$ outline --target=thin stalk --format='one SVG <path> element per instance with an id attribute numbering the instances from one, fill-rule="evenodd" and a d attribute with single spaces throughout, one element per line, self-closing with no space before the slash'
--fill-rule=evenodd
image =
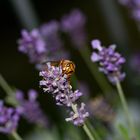
<path id="1" fill-rule="evenodd" d="M 7 95 L 5 99 L 6 102 L 14 106 L 16 106 L 18 104 L 15 98 L 15 92 L 8 84 L 1 74 L 0 75 L 0 85 L 6 93 Z"/>
<path id="2" fill-rule="evenodd" d="M 95 138 L 94 138 L 86 124 L 84 124 L 83 127 L 84 130 L 88 136 L 90 140 L 95 140 Z"/>
<path id="3" fill-rule="evenodd" d="M 127 48 L 125 47 L 129 45 L 127 45 L 129 41 L 128 37 L 128 33 L 126 32 L 128 32 L 125 24 L 121 13 L 118 6 L 117 5 L 117 1 L 113 0 L 106 0 L 108 1 L 102 0 L 97 0 L 96 2 L 99 7 L 99 10 L 101 14 L 104 21 L 104 25 L 105 24 L 108 31 L 108 33 L 111 39 L 112 39 L 116 42 L 121 44 L 123 47 L 119 48 L 122 49 L 126 52 L 126 49 L 128 54 L 128 48 L 129 50 L 128 46 Z"/>
<path id="4" fill-rule="evenodd" d="M 101 139 L 94 127 L 92 126 L 88 120 L 87 119 L 86 123 L 88 127 L 91 131 L 93 135 L 94 135 L 97 140 L 101 140 Z"/>
<path id="5" fill-rule="evenodd" d="M 13 93 L 13 91 L 6 81 L 0 73 L 0 85 L 3 89 L 8 95 L 9 96 L 11 96 L 11 93 Z"/>
<path id="6" fill-rule="evenodd" d="M 11 134 L 14 139 L 17 140 L 22 140 L 22 139 L 17 132 L 14 132 Z"/>
<path id="7" fill-rule="evenodd" d="M 118 79 L 116 77 L 116 85 L 120 99 L 121 100 L 122 106 L 124 110 L 126 119 L 127 119 L 129 127 L 130 127 L 132 134 L 132 138 L 135 139 L 137 137 L 134 126 L 132 119 L 130 115 L 128 107 L 124 94 L 123 90 L 120 83 Z"/>
<path id="8" fill-rule="evenodd" d="M 84 122 L 84 125 L 82 127 L 85 132 L 86 133 L 90 140 L 95 140 L 95 139 L 90 130 Z M 77 105 L 76 104 L 72 104 L 72 108 L 75 113 L 78 114 L 77 111 Z"/>
<path id="9" fill-rule="evenodd" d="M 87 47 L 86 49 L 85 47 L 84 51 L 83 49 L 79 49 L 79 51 L 83 59 L 87 65 L 87 66 L 89 69 L 92 75 L 95 79 L 102 90 L 105 94 L 111 91 L 113 91 L 112 87 L 110 85 L 105 78 L 104 75 L 103 75 L 99 72 L 97 67 L 96 64 L 91 62 L 90 57 L 90 52 Z"/>
<path id="10" fill-rule="evenodd" d="M 15 13 L 20 21 L 24 28 L 26 28 L 30 30 L 38 26 L 39 24 L 39 20 L 37 16 L 37 14 L 35 10 L 31 1 L 32 0 L 9 0 L 10 3 L 11 1 L 11 5 L 12 5 L 15 12 Z"/>

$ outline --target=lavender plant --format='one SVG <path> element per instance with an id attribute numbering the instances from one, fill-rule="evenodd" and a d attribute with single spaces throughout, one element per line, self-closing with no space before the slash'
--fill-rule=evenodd
<path id="1" fill-rule="evenodd" d="M 125 58 L 122 57 L 119 53 L 115 52 L 116 45 L 111 45 L 107 48 L 106 48 L 102 46 L 100 41 L 96 39 L 94 41 L 93 39 L 91 43 L 93 48 L 99 52 L 93 52 L 91 56 L 91 60 L 94 62 L 98 62 L 99 64 L 99 71 L 103 72 L 108 78 L 111 83 L 116 85 L 120 98 L 125 114 L 127 121 L 132 133 L 131 134 L 130 138 L 135 139 L 137 137 L 134 126 L 133 127 L 133 122 L 129 113 L 128 105 L 127 104 L 122 88 L 120 83 L 125 77 L 125 73 L 122 72 L 122 66 L 125 62 Z"/>
<path id="2" fill-rule="evenodd" d="M 43 88 L 44 92 L 46 92 L 51 93 L 54 98 L 55 98 L 57 106 L 58 105 L 62 105 L 72 109 L 70 112 L 70 117 L 65 119 L 67 120 L 65 121 L 71 121 L 74 125 L 79 126 L 83 126 L 84 129 L 87 134 L 91 140 L 93 140 L 94 139 L 90 132 L 85 123 L 85 119 L 89 116 L 89 114 L 85 109 L 85 104 L 83 103 L 81 103 L 81 107 L 78 107 L 77 103 L 76 102 L 82 94 L 82 93 L 77 90 L 75 91 L 72 90 L 72 86 L 70 84 L 67 79 L 67 75 L 63 73 L 61 65 L 60 67 L 51 66 L 51 64 L 49 63 L 47 63 L 47 70 L 45 71 L 41 71 L 39 75 L 44 79 L 40 81 L 40 84 Z"/>
<path id="3" fill-rule="evenodd" d="M 21 113 L 21 110 L 18 108 L 8 107 L 4 106 L 4 103 L 1 99 L 0 104 L 0 132 L 6 134 L 11 135 L 17 140 L 22 140 L 22 138 L 18 135 L 16 131 L 18 126 L 19 121 Z"/>
<path id="4" fill-rule="evenodd" d="M 28 99 L 25 99 L 24 96 L 25 96 L 23 92 L 21 90 L 13 89 L 12 89 L 1 75 L 0 76 L 0 84 L 7 94 L 5 102 L 12 105 L 15 107 L 5 107 L 3 104 L 3 100 L 1 100 L 1 111 L 0 115 L 1 119 L 1 123 L 0 132 L 7 134 L 11 134 L 15 139 L 16 140 L 21 140 L 22 138 L 17 134 L 16 129 L 18 125 L 19 121 L 19 120 L 22 116 L 24 118 L 31 123 L 36 124 L 36 126 L 38 126 L 47 129 L 48 127 L 49 122 L 47 117 L 46 116 L 43 112 L 38 101 L 37 100 L 38 94 L 36 90 L 30 89 L 28 93 Z"/>
<path id="5" fill-rule="evenodd" d="M 2 100 L 0 102 L 0 132 L 4 133 L 8 133 L 9 134 L 14 132 L 15 131 L 16 131 L 18 124 L 18 123 L 20 116 L 20 109 L 11 107 L 8 107 L 4 106 L 4 104 Z"/>
<path id="6" fill-rule="evenodd" d="M 80 49 L 81 48 L 86 46 L 87 40 L 86 27 L 85 29 L 86 21 L 86 17 L 80 10 L 76 9 L 72 10 L 69 14 L 63 16 L 61 20 L 61 30 L 63 31 L 69 35 L 72 42 L 76 47 Z"/>
<path id="7" fill-rule="evenodd" d="M 138 0 L 119 0 L 120 4 L 124 5 L 125 6 L 129 9 L 132 16 L 132 18 L 134 18 L 138 23 L 140 20 L 140 1 Z"/>
<path id="8" fill-rule="evenodd" d="M 106 76 L 107 74 L 107 76 L 110 81 L 110 82 L 115 83 L 117 82 L 116 79 L 119 79 L 117 80 L 122 81 L 125 77 L 125 73 L 123 72 L 121 72 L 122 67 L 122 64 L 126 63 L 125 62 L 125 58 L 122 57 L 119 53 L 115 52 L 116 45 L 111 45 L 107 48 L 101 46 L 101 42 L 98 40 L 94 40 L 93 39 L 92 44 L 93 49 L 97 50 L 97 52 L 93 52 L 91 58 L 92 61 L 95 62 L 99 62 L 100 68 L 99 66 L 99 70 L 105 74 Z"/>
<path id="9" fill-rule="evenodd" d="M 46 127 L 47 129 L 48 124 L 48 120 L 47 118 L 40 107 L 39 102 L 35 99 L 37 99 L 38 94 L 35 90 L 31 89 L 30 91 L 29 89 L 28 96 L 28 100 L 24 98 L 24 93 L 20 90 L 16 90 L 16 96 L 17 102 L 20 104 L 18 105 L 19 107 L 22 111 L 22 116 L 26 119 L 31 123 L 33 123 L 43 127 Z"/>
<path id="10" fill-rule="evenodd" d="M 50 21 L 52 22 L 43 25 L 36 29 L 34 29 L 29 32 L 26 30 L 22 30 L 21 35 L 22 35 L 21 39 L 18 40 L 19 47 L 19 51 L 25 54 L 29 57 L 30 62 L 35 64 L 38 69 L 42 68 L 41 67 L 41 63 L 48 61 L 57 60 L 59 60 L 63 58 L 67 58 L 69 57 L 68 53 L 64 50 L 62 39 L 61 41 L 59 33 L 60 27 L 60 26 L 58 22 L 56 21 Z M 59 51 L 59 56 L 58 54 Z"/>

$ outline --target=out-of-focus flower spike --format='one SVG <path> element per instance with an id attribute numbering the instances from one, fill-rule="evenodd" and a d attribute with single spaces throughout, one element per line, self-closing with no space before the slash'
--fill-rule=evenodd
<path id="1" fill-rule="evenodd" d="M 79 10 L 77 9 L 73 9 L 75 10 L 72 10 L 69 14 L 64 16 L 63 18 L 62 16 L 61 24 L 61 28 L 64 32 L 68 33 L 70 37 L 73 44 L 78 48 L 84 47 L 86 45 L 87 37 L 85 29 L 86 19 L 85 15 Z"/>
<path id="2" fill-rule="evenodd" d="M 21 111 L 22 109 L 22 113 L 21 115 L 30 122 L 39 125 L 46 127 L 47 127 L 48 123 L 48 120 L 44 113 L 42 111 L 37 100 L 36 101 L 38 94 L 35 90 L 31 89 L 30 91 L 29 89 L 28 95 L 28 99 L 25 99 L 24 97 L 24 93 L 22 91 L 18 90 L 16 92 L 16 97 L 19 102 L 19 107 Z"/>
<path id="3" fill-rule="evenodd" d="M 20 113 L 21 113 L 18 108 L 8 107 L 4 106 L 4 105 L 3 101 L 0 101 L 0 132 L 3 133 L 11 134 L 12 133 L 15 131 L 16 131 L 20 117 Z"/>
<path id="4" fill-rule="evenodd" d="M 125 6 L 129 9 L 130 13 L 132 16 L 132 18 L 136 20 L 136 22 L 138 22 L 139 24 L 140 20 L 140 1 L 138 0 L 118 0 L 120 3 L 121 4 Z"/>
<path id="5" fill-rule="evenodd" d="M 88 105 L 89 110 L 90 114 L 94 116 L 96 118 L 101 120 L 101 121 L 109 123 L 113 121 L 115 117 L 115 112 L 112 107 L 106 100 L 105 98 L 101 96 L 98 96 L 93 99 L 91 100 L 90 101 Z"/>

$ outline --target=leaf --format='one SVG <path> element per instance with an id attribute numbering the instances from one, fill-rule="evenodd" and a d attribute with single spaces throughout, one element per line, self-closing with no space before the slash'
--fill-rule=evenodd
<path id="1" fill-rule="evenodd" d="M 124 138 L 126 140 L 131 140 L 129 136 L 129 134 L 127 128 L 125 128 L 122 124 L 118 124 L 118 128 L 120 132 Z"/>

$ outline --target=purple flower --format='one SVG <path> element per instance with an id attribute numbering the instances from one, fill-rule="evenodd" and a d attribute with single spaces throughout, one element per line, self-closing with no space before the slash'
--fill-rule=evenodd
<path id="1" fill-rule="evenodd" d="M 20 110 L 18 108 L 6 107 L 4 106 L 3 101 L 0 101 L 0 132 L 5 133 L 13 133 L 11 132 L 16 131 L 18 124 L 20 116 Z"/>
<path id="2" fill-rule="evenodd" d="M 72 90 L 66 90 L 69 92 L 66 93 L 60 92 L 56 95 L 55 100 L 56 98 L 57 105 L 65 105 L 69 107 L 72 106 L 72 102 L 73 104 L 76 100 L 80 99 L 78 98 L 82 96 L 82 93 L 77 90 L 73 92 Z"/>
<path id="3" fill-rule="evenodd" d="M 67 75 L 63 75 L 63 73 L 61 67 L 50 66 L 52 65 L 49 63 L 45 64 L 47 65 L 47 71 L 45 70 L 46 71 L 41 71 L 39 75 L 43 77 L 43 80 L 40 81 L 40 85 L 44 87 L 43 88 L 44 92 L 48 92 L 54 94 L 52 95 L 56 94 L 61 91 L 65 92 L 66 90 L 69 86 L 68 82 L 67 81 Z"/>
<path id="4" fill-rule="evenodd" d="M 73 123 L 74 125 L 79 126 L 83 125 L 85 121 L 85 120 L 89 115 L 89 114 L 85 109 L 85 104 L 83 103 L 81 103 L 81 107 L 79 108 L 78 109 L 76 105 L 76 109 L 77 108 L 76 112 L 72 111 L 70 113 L 70 117 L 65 119 L 67 120 L 65 121 L 69 121 Z"/>
<path id="5" fill-rule="evenodd" d="M 21 51 L 23 53 L 27 54 L 29 58 L 32 63 L 39 63 L 43 61 L 41 60 L 44 60 L 46 56 L 45 56 L 47 52 L 47 50 L 45 42 L 43 39 L 41 34 L 39 30 L 37 29 L 32 30 L 31 32 L 25 31 L 27 30 L 22 30 L 21 35 L 22 33 L 22 38 L 18 41 L 19 47 L 19 51 Z"/>
<path id="6" fill-rule="evenodd" d="M 45 92 L 51 93 L 56 100 L 56 104 L 58 105 L 62 105 L 71 106 L 71 104 L 77 100 L 82 94 L 82 93 L 77 90 L 73 92 L 72 89 L 72 88 L 67 80 L 67 75 L 64 75 L 62 71 L 61 67 L 50 66 L 52 65 L 49 63 L 47 63 L 47 71 L 42 71 L 40 72 L 40 76 L 44 77 L 42 78 L 44 79 L 40 81 L 40 85 L 43 86 L 44 93 Z"/>
<path id="7" fill-rule="evenodd" d="M 72 108 L 73 110 L 73 105 L 76 105 L 77 108 L 77 106 L 76 102 L 82 94 L 79 90 L 72 91 L 72 87 L 67 79 L 67 75 L 63 74 L 61 66 L 51 66 L 51 64 L 49 63 L 47 63 L 47 70 L 45 71 L 41 71 L 39 75 L 43 77 L 43 80 L 40 81 L 40 86 L 44 86 L 43 87 L 44 92 L 48 92 L 48 93 L 52 94 L 56 101 L 57 106 L 58 105 L 62 105 L 68 107 L 69 109 Z M 77 109 L 76 117 L 74 114 L 76 113 L 73 111 L 71 111 L 70 116 L 71 114 L 70 118 L 66 119 L 67 121 L 71 121 L 75 124 L 73 125 L 80 125 L 84 124 L 85 118 L 88 117 L 88 113 L 85 110 L 85 106 L 82 102 L 81 107 L 82 108 Z"/>
<path id="8" fill-rule="evenodd" d="M 140 0 L 119 0 L 120 3 L 125 6 L 129 8 L 132 16 L 136 21 L 140 21 Z"/>
<path id="9" fill-rule="evenodd" d="M 48 23 L 43 25 L 37 29 L 33 29 L 33 30 L 29 32 L 25 30 L 24 29 L 21 33 L 22 35 L 21 40 L 20 38 L 18 42 L 19 46 L 19 51 L 25 54 L 29 57 L 31 63 L 34 63 L 38 69 L 41 69 L 42 67 L 41 63 L 48 61 L 58 60 L 63 59 L 65 59 L 69 57 L 69 54 L 65 51 L 62 40 L 61 40 L 59 32 L 60 30 L 59 23 L 56 21 L 52 21 Z"/>
<path id="10" fill-rule="evenodd" d="M 56 21 L 50 21 L 52 22 L 48 22 L 48 23 L 43 25 L 40 27 L 40 31 L 46 42 L 47 46 L 47 48 L 51 51 L 56 51 L 60 49 L 63 45 L 63 44 L 60 38 L 59 34 L 60 30 L 59 23 Z"/>
<path id="11" fill-rule="evenodd" d="M 113 83 L 117 82 L 116 81 L 116 77 L 119 81 L 122 81 L 125 77 L 125 73 L 123 73 L 121 72 L 122 66 L 125 62 L 125 58 L 124 58 L 117 52 L 115 52 L 116 45 L 115 47 L 115 45 L 111 45 L 107 48 L 101 46 L 101 42 L 98 40 L 93 40 L 91 44 L 92 44 L 93 49 L 94 49 L 98 52 L 93 52 L 91 56 L 91 60 L 94 62 L 98 62 L 100 66 L 99 69 L 102 72 L 107 75 L 109 80 Z"/>
<path id="12" fill-rule="evenodd" d="M 24 98 L 24 93 L 22 91 L 18 90 L 16 92 L 16 97 L 19 103 L 19 106 L 22 111 L 22 113 L 23 117 L 29 121 L 29 122 L 33 123 L 46 127 L 48 123 L 48 120 L 45 115 L 42 111 L 39 105 L 39 104 L 36 99 L 37 99 L 38 94 L 35 90 L 31 89 L 33 90 L 29 90 L 28 95 L 28 100 Z"/>
<path id="13" fill-rule="evenodd" d="M 51 21 L 46 24 L 45 24 L 40 27 L 40 31 L 46 43 L 48 52 L 48 60 L 57 60 L 69 58 L 69 55 L 64 48 L 64 46 L 62 40 L 60 36 L 60 27 L 59 22 L 58 22 L 54 20 L 55 21 Z"/>
<path id="14" fill-rule="evenodd" d="M 61 27 L 64 32 L 68 33 L 71 39 L 73 44 L 79 48 L 80 48 L 86 45 L 86 40 L 87 42 L 85 27 L 86 22 L 86 18 L 84 14 L 79 10 L 75 9 L 76 10 L 71 11 L 71 13 L 67 15 L 64 16 L 61 21 Z"/>

